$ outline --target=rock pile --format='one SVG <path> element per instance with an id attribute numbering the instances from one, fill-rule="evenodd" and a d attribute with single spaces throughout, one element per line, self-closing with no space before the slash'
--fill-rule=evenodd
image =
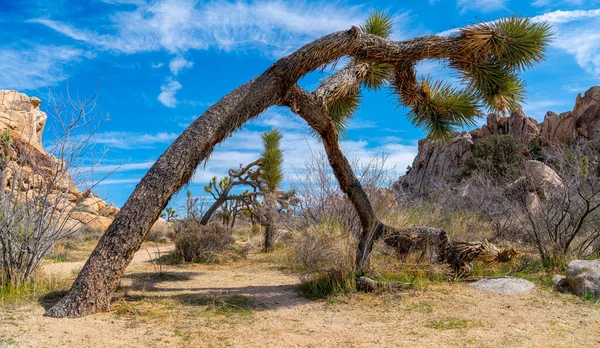
<path id="1" fill-rule="evenodd" d="M 534 119 L 526 116 L 521 112 L 514 113 L 508 117 L 492 114 L 488 115 L 486 124 L 480 128 L 467 132 L 460 133 L 449 142 L 444 144 L 434 143 L 426 139 L 419 141 L 417 155 L 410 170 L 396 182 L 394 186 L 396 190 L 401 190 L 416 194 L 422 194 L 442 183 L 448 183 L 464 175 L 463 163 L 471 155 L 474 144 L 480 139 L 493 135 L 510 135 L 521 141 L 524 145 L 528 145 L 535 139 L 542 147 L 554 144 L 563 144 L 582 139 L 589 140 L 600 140 L 600 86 L 591 87 L 583 96 L 578 96 L 573 110 L 559 114 L 549 111 L 541 124 Z"/>

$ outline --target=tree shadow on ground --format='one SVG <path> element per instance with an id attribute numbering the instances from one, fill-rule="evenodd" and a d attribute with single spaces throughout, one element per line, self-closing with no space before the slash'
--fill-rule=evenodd
<path id="1" fill-rule="evenodd" d="M 141 272 L 139 273 L 135 273 L 127 274 L 122 277 L 122 282 L 128 283 L 128 281 L 132 281 L 130 285 L 125 285 L 121 284 L 118 288 L 140 291 L 160 291 L 163 289 L 156 286 L 160 284 L 175 282 L 183 282 L 188 281 L 197 276 L 203 274 L 199 272 Z"/>
<path id="2" fill-rule="evenodd" d="M 126 281 L 120 288 L 121 293 L 125 294 L 124 299 L 128 301 L 161 300 L 170 299 L 182 305 L 191 306 L 203 306 L 215 302 L 232 300 L 236 301 L 244 298 L 252 302 L 256 302 L 255 309 L 273 309 L 281 307 L 292 307 L 310 302 L 311 301 L 299 295 L 297 289 L 297 284 L 271 285 L 253 285 L 234 287 L 212 287 L 192 286 L 198 284 L 197 282 L 190 287 L 186 282 L 203 274 L 198 272 L 165 273 L 161 274 L 146 272 L 129 274 L 123 277 Z M 130 291 L 140 292 L 142 293 L 130 293 Z"/>
<path id="3" fill-rule="evenodd" d="M 129 302 L 147 301 L 150 300 L 172 300 L 181 305 L 188 306 L 214 306 L 227 308 L 231 307 L 235 308 L 237 307 L 255 310 L 273 310 L 279 308 L 287 308 L 312 302 L 310 300 L 299 295 L 295 285 L 270 285 L 268 286 L 248 286 L 228 288 L 215 288 L 211 287 L 201 288 L 170 288 L 150 290 L 148 288 L 141 294 L 127 294 L 123 299 Z M 175 292 L 175 294 L 169 294 L 164 292 Z"/>
<path id="4" fill-rule="evenodd" d="M 67 294 L 67 290 L 62 290 L 58 291 L 53 291 L 46 294 L 42 296 L 38 299 L 38 303 L 46 310 L 50 309 L 52 307 L 57 303 Z"/>

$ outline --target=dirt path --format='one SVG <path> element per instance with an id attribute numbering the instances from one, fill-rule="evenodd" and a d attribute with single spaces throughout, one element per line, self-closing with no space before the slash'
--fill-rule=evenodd
<path id="1" fill-rule="evenodd" d="M 540 288 L 520 296 L 505 296 L 474 290 L 462 284 L 437 284 L 422 290 L 383 295 L 361 294 L 328 301 L 312 301 L 299 296 L 295 290 L 298 280 L 297 276 L 284 273 L 257 255 L 229 266 L 206 266 L 202 265 L 168 266 L 163 276 L 156 275 L 145 250 L 141 250 L 128 269 L 111 312 L 77 319 L 52 319 L 43 317 L 44 308 L 39 303 L 0 308 L 0 345 L 31 347 L 169 347 L 173 346 L 308 347 L 376 346 L 381 347 L 409 346 L 423 347 L 458 346 L 487 347 L 519 346 L 536 347 L 600 347 L 600 312 L 598 304 L 585 303 L 569 295 L 557 294 Z M 48 269 L 68 275 L 70 264 L 62 267 L 54 266 Z"/>

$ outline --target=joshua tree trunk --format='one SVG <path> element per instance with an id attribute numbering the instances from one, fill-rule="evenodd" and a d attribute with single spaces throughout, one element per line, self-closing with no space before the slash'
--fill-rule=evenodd
<path id="1" fill-rule="evenodd" d="M 273 238 L 275 234 L 275 217 L 276 203 L 273 196 L 273 192 L 269 192 L 264 195 L 265 203 L 265 221 L 264 244 L 264 252 L 269 252 L 273 250 Z"/>

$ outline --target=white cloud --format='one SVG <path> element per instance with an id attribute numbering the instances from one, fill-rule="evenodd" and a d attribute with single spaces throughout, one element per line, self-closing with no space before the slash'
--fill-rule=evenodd
<path id="1" fill-rule="evenodd" d="M 178 103 L 176 96 L 176 92 L 182 88 L 182 85 L 178 81 L 172 80 L 168 80 L 167 84 L 161 86 L 161 92 L 157 98 L 163 105 L 167 107 L 174 108 Z"/>
<path id="2" fill-rule="evenodd" d="M 296 116 L 286 115 L 282 113 L 269 109 L 262 115 L 258 119 L 255 124 L 258 126 L 269 128 L 278 128 L 282 130 L 289 130 L 308 129 L 309 126 L 303 120 Z"/>
<path id="3" fill-rule="evenodd" d="M 7 88 L 19 90 L 31 89 L 35 89 L 54 85 L 59 82 L 66 79 L 69 75 L 65 70 L 69 65 L 85 58 L 92 58 L 91 54 L 87 53 L 82 50 L 67 46 L 53 46 L 49 45 L 27 46 L 14 47 L 9 45 L 2 45 L 0 48 L 0 88 Z"/>
<path id="4" fill-rule="evenodd" d="M 359 25 L 369 11 L 362 6 L 341 6 L 337 3 L 323 2 L 266 0 L 229 2 L 219 1 L 178 0 L 161 0 L 148 3 L 140 3 L 132 10 L 122 7 L 110 16 L 111 33 L 101 33 L 79 28 L 49 18 L 39 18 L 29 21 L 44 25 L 75 40 L 82 41 L 102 49 L 126 53 L 131 53 L 164 50 L 177 55 L 192 49 L 200 50 L 214 48 L 229 51 L 235 50 L 256 49 L 268 56 L 278 57 L 319 36 L 338 30 L 348 29 L 353 25 Z M 405 18 L 401 13 L 397 18 Z M 399 25 L 405 21 L 397 21 Z"/>
<path id="5" fill-rule="evenodd" d="M 96 186 L 118 185 L 120 185 L 134 183 L 139 183 L 141 180 L 141 178 L 130 178 L 128 179 L 107 179 L 102 181 L 98 183 L 96 183 Z"/>
<path id="6" fill-rule="evenodd" d="M 457 5 L 460 9 L 462 13 L 472 10 L 479 12 L 485 13 L 500 10 L 504 8 L 506 4 L 507 0 L 457 0 Z"/>
<path id="7" fill-rule="evenodd" d="M 555 6 L 558 5 L 579 5 L 579 6 L 586 2 L 585 0 L 563 0 L 559 1 L 553 0 L 537 0 L 532 3 L 532 6 L 537 7 Z"/>
<path id="8" fill-rule="evenodd" d="M 600 76 L 600 29 L 600 9 L 595 10 L 555 11 L 531 18 L 535 21 L 545 21 L 553 26 L 555 37 L 551 45 L 565 51 L 574 56 L 578 65 L 592 75 Z"/>
<path id="9" fill-rule="evenodd" d="M 160 68 L 163 66 L 164 66 L 164 64 L 160 62 L 158 63 L 153 63 L 155 62 L 151 63 L 151 67 L 155 69 Z"/>
<path id="10" fill-rule="evenodd" d="M 97 144 L 102 144 L 109 148 L 128 149 L 147 148 L 159 144 L 172 143 L 179 134 L 167 132 L 161 132 L 153 134 L 143 133 L 119 132 L 102 132 L 94 135 L 93 142 Z M 134 169 L 144 169 L 142 168 L 131 168 Z M 126 164 L 124 168 L 128 168 Z"/>
<path id="11" fill-rule="evenodd" d="M 182 57 L 181 56 L 177 56 L 169 63 L 169 67 L 171 71 L 174 75 L 178 75 L 182 70 L 187 69 L 193 67 L 194 63 L 190 61 L 188 61 Z"/>

